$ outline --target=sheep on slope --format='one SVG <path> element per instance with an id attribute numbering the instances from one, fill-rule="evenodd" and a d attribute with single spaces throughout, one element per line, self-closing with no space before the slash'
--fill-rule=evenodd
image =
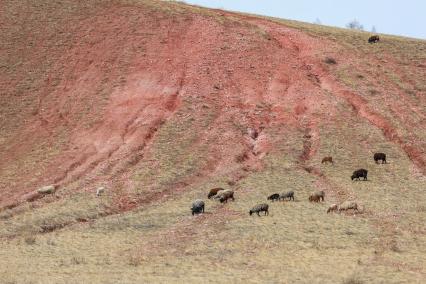
<path id="1" fill-rule="evenodd" d="M 263 203 L 265 204 L 259 204 L 252 208 L 249 212 L 250 216 L 254 213 L 255 213 L 259 216 L 260 216 L 259 212 L 265 212 L 265 215 L 269 215 L 269 210 L 268 212 L 269 206 L 270 205 Z"/>
<path id="2" fill-rule="evenodd" d="M 198 199 L 194 201 L 191 208 L 192 214 L 193 215 L 201 213 L 204 213 L 205 204 L 203 200 Z"/>
<path id="3" fill-rule="evenodd" d="M 338 206 L 337 204 L 333 204 L 328 208 L 327 213 L 334 212 L 338 210 Z"/>
<path id="4" fill-rule="evenodd" d="M 344 202 L 338 206 L 338 212 L 345 211 L 352 209 L 356 211 L 360 211 L 358 209 L 358 204 L 354 201 L 346 201 Z"/>
<path id="5" fill-rule="evenodd" d="M 276 194 L 273 194 L 267 197 L 267 200 L 275 201 L 279 200 L 280 196 L 278 193 L 274 193 Z"/>
<path id="6" fill-rule="evenodd" d="M 309 201 L 312 202 L 317 202 L 324 201 L 324 197 L 325 195 L 324 191 L 316 191 L 318 192 L 314 192 L 310 197 L 309 195 Z"/>
<path id="7" fill-rule="evenodd" d="M 289 191 L 285 193 L 282 193 L 279 198 L 281 200 L 287 199 L 288 198 L 290 200 L 294 200 L 292 201 L 296 200 L 294 198 L 294 191 Z"/>
<path id="8" fill-rule="evenodd" d="M 219 187 L 218 188 L 214 188 L 209 191 L 208 195 L 208 199 L 212 198 L 213 196 L 218 195 L 216 194 L 220 191 L 223 191 L 224 189 Z"/>
<path id="9" fill-rule="evenodd" d="M 230 190 L 222 190 L 224 191 L 219 191 L 217 195 L 216 194 L 215 199 L 220 199 L 218 200 L 222 203 L 227 203 L 228 199 L 232 199 L 233 202 L 234 200 L 234 191 Z"/>

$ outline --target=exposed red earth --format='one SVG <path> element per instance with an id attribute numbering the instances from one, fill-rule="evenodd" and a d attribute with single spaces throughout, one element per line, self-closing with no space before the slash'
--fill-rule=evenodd
<path id="1" fill-rule="evenodd" d="M 2 44 L 2 60 L 21 62 L 1 77 L 2 101 L 2 137 L 0 141 L 1 207 L 13 207 L 33 198 L 32 193 L 40 186 L 54 184 L 58 186 L 58 198 L 66 198 L 69 186 L 78 182 L 78 190 L 91 190 L 99 184 L 105 184 L 116 189 L 117 209 L 126 210 L 165 195 L 166 191 L 175 190 L 228 171 L 234 183 L 252 171 L 264 168 L 263 157 L 277 147 L 274 135 L 279 128 L 285 133 L 300 132 L 304 137 L 303 147 L 297 150 L 302 168 L 316 154 L 322 138 L 318 127 L 334 117 L 358 117 L 380 130 L 389 142 L 395 143 L 406 153 L 420 172 L 425 173 L 425 143 L 417 136 L 401 137 L 401 129 L 410 127 L 413 112 L 421 122 L 425 121 L 425 95 L 420 93 L 413 98 L 398 90 L 398 98 L 392 98 L 384 105 L 373 105 L 364 97 L 338 80 L 324 61 L 324 55 L 341 43 L 326 38 L 316 37 L 270 20 L 220 11 L 211 11 L 209 15 L 186 12 L 173 13 L 169 15 L 148 5 L 99 5 L 85 16 L 72 15 L 59 21 L 45 33 L 32 33 L 34 21 L 26 23 L 20 32 L 4 36 L 10 44 Z M 204 147 L 207 155 L 203 166 L 163 187 L 151 183 L 152 193 L 145 196 L 134 196 L 134 184 L 130 178 L 143 163 L 156 167 L 152 146 L 157 143 L 157 132 L 170 121 L 190 117 L 197 123 L 207 115 L 213 116 L 207 125 L 193 123 L 188 131 L 196 134 L 191 147 Z M 359 54 L 349 51 L 333 55 L 338 62 L 357 60 Z M 380 113 L 389 109 L 398 112 L 398 125 Z M 342 99 L 353 108 L 342 113 L 336 106 L 336 98 Z M 2 27 L 14 26 L 13 18 L 2 17 Z M 388 65 L 404 76 L 389 57 Z M 259 133 L 255 138 L 250 137 L 248 128 Z M 27 87 L 21 85 L 28 77 L 32 80 Z M 363 60 L 378 60 L 367 54 Z M 321 177 L 317 168 L 309 171 Z M 43 19 L 36 19 L 36 24 L 43 25 Z"/>

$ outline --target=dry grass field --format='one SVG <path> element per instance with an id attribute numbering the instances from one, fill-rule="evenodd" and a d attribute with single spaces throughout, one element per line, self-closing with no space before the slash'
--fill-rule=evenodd
<path id="1" fill-rule="evenodd" d="M 8 1 L 0 2 L 0 60 L 0 132 L 0 283 L 424 283 L 426 278 L 426 128 L 426 41 L 383 35 L 377 44 L 367 44 L 368 33 L 202 8 L 164 1 L 52 1 Z M 236 199 L 225 204 L 207 198 L 208 190 L 215 187 L 234 189 Z M 326 213 L 328 205 L 354 199 L 360 206 L 360 212 Z M 42 185 L 57 184 L 58 191 L 31 201 L 24 198 Z M 295 191 L 295 201 L 267 202 L 268 194 Z M 249 210 L 258 203 L 269 203 L 269 216 L 249 216 Z M 205 214 L 191 216 L 191 202 L 200 198 L 206 202 Z M 352 181 L 349 176 L 358 168 L 368 169 L 368 181 Z M 310 203 L 307 197 L 317 189 L 325 192 L 325 202 Z M 373 159 L 374 152 L 386 152 L 388 164 L 376 164 Z M 334 164 L 320 164 L 324 156 L 333 156 Z M 247 128 L 257 129 L 259 136 L 254 139 L 248 135 Z M 98 186 L 105 186 L 106 192 L 98 198 L 95 193 Z"/>

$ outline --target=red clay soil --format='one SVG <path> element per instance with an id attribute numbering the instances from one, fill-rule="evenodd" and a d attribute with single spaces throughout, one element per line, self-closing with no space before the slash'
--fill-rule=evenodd
<path id="1" fill-rule="evenodd" d="M 99 183 L 121 185 L 117 201 L 118 209 L 128 210 L 139 204 L 165 195 L 163 191 L 154 192 L 150 195 L 135 199 L 131 192 L 129 178 L 148 157 L 153 158 L 152 147 L 156 142 L 157 132 L 170 120 L 179 118 L 178 113 L 189 105 L 192 111 L 186 113 L 196 121 L 202 120 L 208 111 L 216 115 L 208 127 L 194 123 L 188 131 L 199 134 L 192 147 L 205 146 L 209 155 L 205 166 L 170 185 L 169 191 L 218 174 L 228 173 L 237 181 L 248 171 L 262 169 L 262 158 L 275 146 L 271 137 L 275 127 L 284 126 L 289 132 L 301 130 L 305 135 L 305 143 L 299 154 L 302 163 L 312 158 L 318 150 L 321 137 L 317 126 L 328 117 L 317 114 L 337 115 L 338 111 L 326 91 L 347 101 L 354 109 L 354 113 L 381 130 L 388 140 L 399 145 L 425 174 L 425 150 L 413 141 L 403 141 L 393 124 L 369 107 L 365 99 L 342 86 L 327 70 L 318 55 L 328 46 L 336 44 L 266 20 L 217 11 L 209 15 L 198 12 L 180 12 L 168 14 L 160 9 L 142 5 L 97 5 L 90 15 L 59 20 L 51 38 L 36 32 L 43 28 L 37 18 L 28 20 L 23 27 L 32 36 L 2 50 L 1 59 L 7 58 L 11 61 L 20 54 L 15 49 L 17 44 L 27 47 L 29 43 L 42 50 L 23 56 L 23 63 L 9 70 L 8 76 L 1 79 L 1 88 L 8 91 L 2 104 L 2 128 L 6 134 L 0 141 L 1 207 L 16 205 L 22 196 L 43 185 L 57 184 L 61 190 L 76 181 L 84 181 L 82 190 L 89 190 Z M 19 87 L 19 82 L 32 75 L 27 71 L 32 68 L 35 78 L 28 89 Z M 14 27 L 13 21 L 3 15 L 0 20 L 8 28 Z M 249 128 L 259 131 L 257 138 L 250 137 Z M 13 43 L 13 35 L 3 35 L 6 41 Z M 50 13 L 59 14 L 61 7 L 53 7 Z"/>

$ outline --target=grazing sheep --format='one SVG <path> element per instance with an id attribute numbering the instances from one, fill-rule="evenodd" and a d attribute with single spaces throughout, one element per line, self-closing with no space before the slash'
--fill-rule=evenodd
<path id="1" fill-rule="evenodd" d="M 320 200 L 321 200 L 319 196 L 318 196 L 313 195 L 309 196 L 309 201 L 312 202 L 320 202 Z"/>
<path id="2" fill-rule="evenodd" d="M 374 43 L 379 42 L 380 39 L 378 35 L 372 35 L 374 36 L 370 36 L 368 40 L 368 43 Z"/>
<path id="3" fill-rule="evenodd" d="M 220 199 L 221 194 L 227 190 L 223 189 L 221 191 L 220 189 L 217 193 L 213 198 L 216 199 Z"/>
<path id="4" fill-rule="evenodd" d="M 324 201 L 325 194 L 324 191 L 316 191 L 318 192 L 314 192 L 310 197 L 309 195 L 309 201 L 312 202 L 317 202 Z"/>
<path id="5" fill-rule="evenodd" d="M 333 164 L 333 160 L 331 156 L 326 156 L 328 157 L 324 157 L 321 162 L 322 164 L 325 163 L 329 162 L 329 163 Z"/>
<path id="6" fill-rule="evenodd" d="M 279 200 L 280 196 L 278 193 L 274 193 L 276 194 L 273 194 L 268 197 L 267 196 L 267 200 L 275 201 Z"/>
<path id="7" fill-rule="evenodd" d="M 198 199 L 194 201 L 191 208 L 192 214 L 193 215 L 201 213 L 204 213 L 204 210 L 205 204 L 203 200 Z"/>
<path id="8" fill-rule="evenodd" d="M 339 212 L 342 211 L 346 211 L 350 209 L 352 209 L 358 211 L 358 206 L 356 202 L 352 201 L 346 201 L 344 202 L 338 206 L 338 210 Z"/>
<path id="9" fill-rule="evenodd" d="M 210 199 L 214 196 L 220 191 L 222 191 L 225 189 L 218 187 L 220 188 L 214 188 L 209 191 L 208 195 L 208 199 Z"/>
<path id="10" fill-rule="evenodd" d="M 104 187 L 101 187 L 97 188 L 96 192 L 96 196 L 98 196 L 98 197 L 104 193 L 105 192 L 105 188 Z"/>
<path id="11" fill-rule="evenodd" d="M 222 190 L 224 191 L 219 191 L 217 195 L 215 197 L 217 200 L 218 198 L 221 203 L 227 203 L 228 199 L 232 199 L 234 202 L 234 192 L 231 190 Z"/>
<path id="12" fill-rule="evenodd" d="M 269 205 L 264 203 L 265 204 L 259 204 L 253 207 L 249 212 L 250 216 L 254 213 L 256 213 L 259 217 L 260 215 L 259 213 L 263 211 L 264 213 L 265 211 L 265 216 L 270 214 L 269 213 L 268 208 L 269 210 Z"/>
<path id="13" fill-rule="evenodd" d="M 337 204 L 333 204 L 328 208 L 327 213 L 332 212 L 334 212 L 338 210 L 338 205 Z"/>
<path id="14" fill-rule="evenodd" d="M 374 157 L 374 160 L 377 164 L 379 160 L 381 160 L 383 165 L 383 163 L 387 163 L 386 160 L 386 154 L 382 153 L 375 153 L 373 159 Z"/>
<path id="15" fill-rule="evenodd" d="M 355 171 L 354 171 L 351 177 L 351 180 L 357 179 L 358 181 L 361 177 L 365 180 L 367 180 L 367 177 L 368 171 L 364 169 L 359 169 Z"/>
<path id="16" fill-rule="evenodd" d="M 227 203 L 228 201 L 228 199 L 232 199 L 233 202 L 235 200 L 234 196 L 234 192 L 233 191 L 228 189 L 229 190 L 224 190 L 220 195 L 219 199 L 220 203 L 225 203 L 223 202 Z"/>
<path id="17" fill-rule="evenodd" d="M 58 186 L 56 185 L 47 185 L 49 186 L 44 186 L 36 190 L 40 194 L 52 194 L 57 190 Z"/>
<path id="18" fill-rule="evenodd" d="M 288 191 L 290 192 L 282 193 L 280 196 L 280 200 L 283 200 L 289 198 L 289 200 L 293 200 L 294 202 L 294 191 Z"/>

